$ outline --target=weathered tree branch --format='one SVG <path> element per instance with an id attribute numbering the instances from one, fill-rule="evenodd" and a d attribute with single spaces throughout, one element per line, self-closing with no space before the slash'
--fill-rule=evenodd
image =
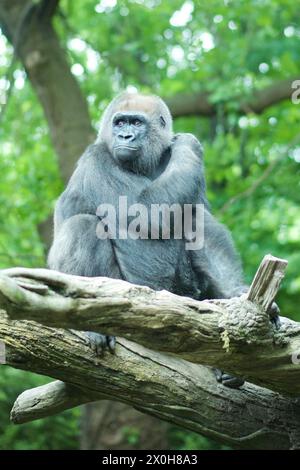
<path id="1" fill-rule="evenodd" d="M 6 364 L 53 377 L 59 381 L 23 393 L 17 400 L 12 411 L 12 420 L 17 423 L 38 419 L 87 402 L 109 398 L 129 404 L 142 411 L 237 447 L 252 448 L 300 448 L 300 404 L 299 399 L 280 396 L 276 391 L 299 396 L 300 365 L 292 362 L 291 354 L 300 350 L 300 325 L 287 319 L 282 319 L 283 325 L 280 332 L 275 331 L 261 305 L 269 306 L 277 291 L 287 262 L 268 256 L 263 261 L 246 298 L 200 302 L 163 291 L 155 292 L 148 288 L 106 278 L 83 278 L 46 270 L 35 270 L 19 268 L 2 271 L 0 278 L 0 306 L 5 309 L 0 315 L 0 340 L 6 344 Z M 40 325 L 37 320 L 48 325 L 98 331 L 133 338 L 147 346 L 173 355 L 168 355 L 148 349 L 125 339 L 118 339 L 116 353 L 96 356 L 90 347 L 84 333 L 79 331 L 58 329 Z M 183 359 L 217 366 L 272 388 L 276 392 L 247 384 L 240 390 L 230 390 L 217 383 L 210 369 Z M 24 318 L 35 321 L 20 320 Z"/>
<path id="2" fill-rule="evenodd" d="M 21 319 L 34 320 L 54 328 L 71 328 L 79 330 L 88 330 L 121 336 L 136 341 L 146 347 L 177 356 L 189 361 L 219 367 L 236 375 L 242 376 L 253 383 L 267 387 L 278 392 L 296 396 L 300 396 L 300 364 L 292 363 L 292 355 L 300 351 L 300 325 L 283 317 L 281 330 L 276 332 L 263 308 L 244 297 L 227 300 L 198 301 L 188 298 L 177 296 L 166 291 L 154 291 L 147 287 L 134 285 L 123 281 L 106 278 L 84 278 L 41 269 L 36 270 L 17 268 L 3 271 L 0 280 L 0 303 L 12 319 Z M 268 257 L 261 269 L 266 269 L 266 273 L 272 272 L 274 278 L 259 276 L 260 282 L 264 281 L 264 289 L 257 290 L 257 285 L 255 281 L 247 297 L 261 300 L 262 305 L 269 304 L 276 292 L 285 262 Z"/>
<path id="3" fill-rule="evenodd" d="M 192 430 L 233 446 L 253 449 L 257 448 L 284 449 L 300 447 L 298 432 L 300 421 L 300 400 L 282 397 L 278 394 L 247 383 L 241 390 L 231 390 L 217 383 L 212 371 L 203 366 L 194 364 L 158 353 L 123 339 L 118 340 L 116 354 L 112 355 L 108 353 L 101 357 L 96 357 L 87 344 L 83 333 L 51 329 L 34 323 L 22 321 L 15 322 L 9 320 L 2 315 L 0 321 L 1 338 L 7 343 L 7 363 L 11 366 L 54 377 L 69 383 L 57 382 L 25 392 L 18 399 L 12 412 L 13 422 L 20 423 L 47 416 L 80 404 L 106 397 L 129 404 L 142 411 Z"/>

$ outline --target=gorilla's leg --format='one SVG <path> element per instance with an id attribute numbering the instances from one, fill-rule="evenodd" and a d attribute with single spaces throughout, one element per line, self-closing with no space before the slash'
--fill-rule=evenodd
<path id="1" fill-rule="evenodd" d="M 207 211 L 205 211 L 204 226 L 204 245 L 202 249 L 198 251 L 191 251 L 192 264 L 199 279 L 205 279 L 207 286 L 207 290 L 203 296 L 207 298 L 229 298 L 240 295 L 247 291 L 247 286 L 243 285 L 241 264 L 238 256 L 235 250 L 231 236 L 225 227 L 216 221 L 212 215 Z M 238 388 L 243 385 L 244 380 L 230 375 L 218 369 L 213 369 L 215 375 L 218 381 L 227 387 Z"/>
<path id="2" fill-rule="evenodd" d="M 190 251 L 192 263 L 194 269 L 198 277 L 206 280 L 207 286 L 206 296 L 210 298 L 229 298 L 239 296 L 248 290 L 243 281 L 241 262 L 234 246 L 232 238 L 228 230 L 213 217 L 209 212 L 205 210 L 204 217 L 204 241 L 203 248 L 199 250 Z"/>
<path id="3" fill-rule="evenodd" d="M 206 211 L 204 221 L 204 247 L 200 251 L 191 251 L 192 264 L 199 279 L 204 278 L 208 284 L 207 292 L 205 293 L 207 298 L 229 298 L 242 295 L 248 291 L 248 286 L 244 285 L 240 260 L 236 251 L 229 231 L 222 225 L 216 221 L 210 213 Z M 244 383 L 243 379 L 234 377 L 218 369 L 213 369 L 218 381 L 231 388 L 238 388 Z M 270 319 L 277 330 L 280 326 L 279 309 L 274 302 L 269 311 Z"/>
<path id="4" fill-rule="evenodd" d="M 48 257 L 48 266 L 52 269 L 75 275 L 91 277 L 103 276 L 120 279 L 121 276 L 115 256 L 111 240 L 107 239 L 99 239 L 97 236 L 97 229 L 98 223 L 101 223 L 97 216 L 80 214 L 71 217 L 64 222 L 56 235 Z"/>
<path id="5" fill-rule="evenodd" d="M 92 215 L 76 215 L 66 220 L 62 225 L 56 235 L 48 257 L 48 266 L 52 269 L 71 274 L 90 277 L 103 276 L 120 279 L 122 277 L 115 257 L 113 247 L 109 239 L 104 240 L 97 238 L 97 224 L 101 223 L 97 217 Z M 107 336 L 92 332 L 85 332 L 90 345 L 95 352 L 101 354 L 107 347 L 112 353 L 116 345 L 114 336 Z"/>

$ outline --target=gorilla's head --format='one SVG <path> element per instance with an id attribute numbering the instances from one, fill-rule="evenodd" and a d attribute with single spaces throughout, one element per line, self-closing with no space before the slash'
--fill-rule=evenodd
<path id="1" fill-rule="evenodd" d="M 172 127 L 172 120 L 170 112 L 167 106 L 159 97 L 143 95 L 136 93 L 123 93 L 112 101 L 104 113 L 100 125 L 99 140 L 104 141 L 106 143 L 111 154 L 117 163 L 130 170 L 140 174 L 149 175 L 157 166 L 163 154 L 170 146 L 173 134 Z"/>

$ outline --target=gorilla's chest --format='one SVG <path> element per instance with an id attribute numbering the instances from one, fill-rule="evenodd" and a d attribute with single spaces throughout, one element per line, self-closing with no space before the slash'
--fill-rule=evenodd
<path id="1" fill-rule="evenodd" d="M 189 252 L 184 249 L 184 240 L 153 240 L 149 239 L 145 240 L 142 239 L 132 240 L 133 239 L 121 240 L 116 239 L 114 243 L 119 264 L 123 273 L 126 273 L 126 280 L 135 284 L 146 285 L 156 290 L 166 289 L 179 295 L 185 295 L 193 297 L 197 297 L 197 282 L 191 264 L 191 258 Z"/>
<path id="2" fill-rule="evenodd" d="M 130 206 L 138 202 L 139 195 L 150 183 L 149 179 L 141 176 L 123 174 L 117 171 L 113 173 L 104 174 L 104 176 L 98 180 L 97 184 L 93 181 L 89 182 L 96 197 L 98 204 L 103 203 L 111 204 L 118 211 L 120 205 L 124 204 L 125 198 L 127 201 L 127 205 Z"/>
<path id="3" fill-rule="evenodd" d="M 146 239 L 138 237 L 133 240 L 131 231 L 126 230 L 133 219 L 144 221 L 144 214 L 139 213 L 143 208 L 139 207 L 139 195 L 151 182 L 148 178 L 136 175 L 115 172 L 111 174 L 107 174 L 99 180 L 99 185 L 96 189 L 98 212 L 104 214 L 109 211 L 115 222 L 115 236 L 112 242 L 115 249 L 116 258 L 124 277 L 128 281 L 136 284 L 145 285 L 157 290 L 164 289 L 183 295 L 197 296 L 195 276 L 191 265 L 190 252 L 185 250 L 185 240 L 172 238 L 163 240 L 151 239 L 150 233 Z M 151 214 L 147 206 L 147 220 L 145 227 L 151 221 Z M 119 237 L 121 229 L 124 237 Z"/>

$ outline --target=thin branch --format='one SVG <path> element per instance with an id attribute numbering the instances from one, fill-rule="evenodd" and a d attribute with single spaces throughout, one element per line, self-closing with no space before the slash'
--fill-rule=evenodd
<path id="1" fill-rule="evenodd" d="M 275 168 L 283 161 L 286 155 L 282 155 L 270 163 L 259 177 L 245 190 L 237 194 L 229 199 L 221 208 L 218 212 L 220 215 L 227 211 L 230 206 L 234 204 L 238 201 L 249 197 L 253 195 L 256 191 L 262 184 L 272 173 Z"/>
<path id="2" fill-rule="evenodd" d="M 25 391 L 17 398 L 11 411 L 11 421 L 15 424 L 21 424 L 50 416 L 92 401 L 93 397 L 93 393 L 88 393 L 88 394 L 78 387 L 59 381 L 55 381 L 48 384 Z M 95 393 L 95 399 L 100 400 L 102 396 Z"/>
<path id="3" fill-rule="evenodd" d="M 292 91 L 292 85 L 295 80 L 299 80 L 299 75 L 285 80 L 280 80 L 260 90 L 254 90 L 251 96 L 246 99 L 242 96 L 235 99 L 236 103 L 237 112 L 241 114 L 253 113 L 260 114 L 269 107 L 277 104 L 285 100 L 291 99 Z M 211 101 L 209 92 L 199 92 L 201 93 L 187 94 L 179 94 L 173 97 L 166 98 L 166 101 L 174 118 L 179 117 L 196 115 L 209 116 L 214 116 L 217 112 L 217 106 Z"/>
<path id="4" fill-rule="evenodd" d="M 296 145 L 300 142 L 300 134 L 297 134 L 285 150 L 281 150 L 277 158 L 270 162 L 270 163 L 263 172 L 260 177 L 256 179 L 252 185 L 251 185 L 245 190 L 229 199 L 222 207 L 218 212 L 221 214 L 227 211 L 230 206 L 240 200 L 248 197 L 252 196 L 255 192 L 262 184 L 272 173 L 275 168 L 286 158 L 290 150 Z"/>

